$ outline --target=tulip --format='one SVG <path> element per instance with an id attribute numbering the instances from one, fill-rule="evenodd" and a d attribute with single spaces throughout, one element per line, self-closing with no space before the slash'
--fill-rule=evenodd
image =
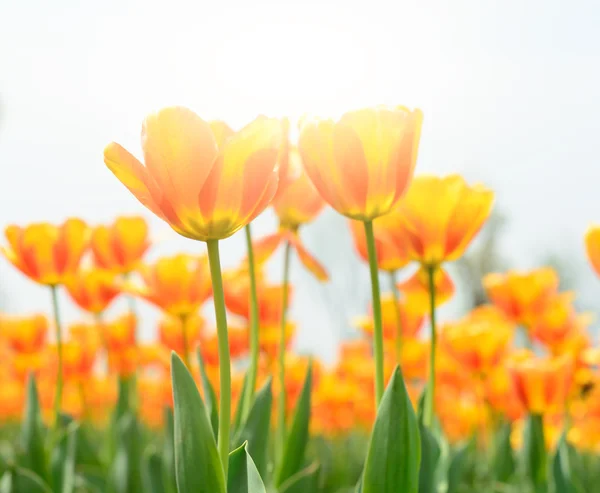
<path id="1" fill-rule="evenodd" d="M 0 333 L 2 337 L 7 343 L 11 350 L 17 353 L 33 354 L 41 351 L 45 344 L 49 324 L 46 316 L 39 314 L 30 316 L 22 317 L 0 315 Z"/>
<path id="2" fill-rule="evenodd" d="M 78 267 L 81 259 L 88 246 L 89 232 L 87 225 L 80 219 L 72 218 L 66 220 L 62 225 L 58 226 L 46 223 L 35 223 L 23 228 L 12 224 L 6 228 L 5 234 L 9 247 L 0 247 L 0 252 L 18 269 L 29 278 L 38 283 L 50 287 L 55 325 L 57 360 L 56 370 L 57 374 L 54 409 L 56 429 L 60 425 L 59 418 L 62 399 L 63 381 L 62 333 L 58 300 L 58 286 L 64 283 L 65 279 L 74 273 Z"/>
<path id="3" fill-rule="evenodd" d="M 65 282 L 65 287 L 72 300 L 82 309 L 94 315 L 100 315 L 121 292 L 116 283 L 116 273 L 107 270 L 95 268 L 89 269 L 80 269 L 75 273 L 68 277 Z"/>
<path id="4" fill-rule="evenodd" d="M 229 433 L 231 409 L 231 374 L 226 313 L 224 304 L 218 241 L 232 235 L 249 223 L 267 207 L 276 192 L 278 180 L 276 167 L 281 139 L 281 123 L 277 120 L 260 117 L 229 138 L 221 125 L 210 125 L 190 110 L 180 107 L 169 107 L 147 117 L 142 128 L 142 143 L 145 166 L 121 146 L 115 143 L 108 144 L 104 152 L 105 164 L 143 205 L 169 224 L 178 234 L 207 243 L 219 342 L 221 396 L 220 394 L 218 448 L 225 475 L 227 477 L 229 451 Z"/>
<path id="5" fill-rule="evenodd" d="M 420 110 L 411 111 L 404 107 L 389 108 L 377 107 L 345 113 L 337 123 L 331 120 L 320 120 L 305 121 L 302 126 L 299 141 L 299 148 L 306 172 L 323 199 L 341 214 L 364 222 L 365 232 L 370 268 L 375 328 L 374 338 L 375 354 L 375 398 L 377 408 L 382 397 L 384 388 L 383 357 L 383 343 L 379 284 L 373 225 L 373 220 L 390 212 L 405 192 L 411 180 L 417 157 L 423 115 Z"/>
<path id="6" fill-rule="evenodd" d="M 589 228 L 586 233 L 585 238 L 585 244 L 588 258 L 591 265 L 597 274 L 600 276 L 600 226 L 594 225 Z"/>

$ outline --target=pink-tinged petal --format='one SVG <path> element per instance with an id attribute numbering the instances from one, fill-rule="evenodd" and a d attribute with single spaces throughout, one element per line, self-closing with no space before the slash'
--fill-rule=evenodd
<path id="1" fill-rule="evenodd" d="M 142 146 L 147 170 L 164 194 L 176 212 L 182 209 L 196 208 L 198 195 L 211 170 L 218 153 L 217 145 L 210 125 L 190 110 L 182 107 L 169 107 L 147 117 L 142 127 Z"/>

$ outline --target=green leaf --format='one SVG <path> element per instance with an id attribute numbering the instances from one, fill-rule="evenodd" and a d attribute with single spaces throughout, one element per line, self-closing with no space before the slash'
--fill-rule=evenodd
<path id="1" fill-rule="evenodd" d="M 256 395 L 254 403 L 251 408 L 246 421 L 236 436 L 234 443 L 238 446 L 247 441 L 248 445 L 247 448 L 261 476 L 265 477 L 267 466 L 267 454 L 269 442 L 269 437 L 272 402 L 272 382 L 270 377 L 267 382 Z"/>
<path id="2" fill-rule="evenodd" d="M 219 421 L 218 406 L 218 402 L 215 391 L 207 375 L 204 361 L 200 351 L 197 351 L 197 356 L 199 364 L 201 377 L 203 392 L 206 408 L 212 428 L 215 440 L 218 440 L 218 425 Z"/>
<path id="3" fill-rule="evenodd" d="M 285 443 L 283 456 L 275 480 L 275 486 L 278 487 L 285 481 L 299 471 L 303 467 L 305 452 L 309 437 L 310 410 L 311 406 L 312 376 L 312 362 L 310 362 L 304 384 L 300 395 L 298 401 L 290 430 Z"/>
<path id="4" fill-rule="evenodd" d="M 315 492 L 319 490 L 319 482 L 321 469 L 319 464 L 315 462 L 286 480 L 279 489 L 280 493 L 302 493 Z"/>
<path id="5" fill-rule="evenodd" d="M 577 480 L 576 451 L 568 444 L 564 432 L 560 438 L 554 455 L 552 459 L 552 475 L 554 483 L 555 493 L 582 493 L 582 489 Z"/>
<path id="6" fill-rule="evenodd" d="M 526 422 L 524 431 L 523 458 L 527 476 L 536 491 L 544 491 L 547 481 L 547 455 L 544 438 L 543 419 L 541 415 L 528 415 Z"/>
<path id="7" fill-rule="evenodd" d="M 47 479 L 47 458 L 44 443 L 44 438 L 45 432 L 42 421 L 41 411 L 35 379 L 33 375 L 29 375 L 27 383 L 27 398 L 20 438 L 20 443 L 23 453 L 20 462 L 21 466 L 32 471 L 43 479 Z"/>
<path id="8" fill-rule="evenodd" d="M 227 493 L 266 493 L 265 486 L 257 469 L 252 459 L 247 450 L 247 443 L 245 443 L 230 453 L 229 458 L 229 465 L 228 476 Z"/>
<path id="9" fill-rule="evenodd" d="M 166 406 L 164 410 L 165 433 L 163 446 L 162 459 L 162 465 L 163 481 L 167 491 L 170 493 L 175 493 L 177 489 L 176 482 L 174 444 L 174 420 L 173 411 L 171 407 Z"/>
<path id="10" fill-rule="evenodd" d="M 141 472 L 141 439 L 138 422 L 134 415 L 127 413 L 121 417 L 118 426 L 118 435 L 119 441 L 114 460 L 111 466 L 108 481 L 108 491 L 112 493 L 127 493 L 135 491 L 142 491 Z"/>
<path id="11" fill-rule="evenodd" d="M 505 482 L 512 476 L 515 470 L 515 461 L 511 443 L 511 438 L 512 428 L 511 423 L 507 421 L 501 425 L 494 438 L 493 452 L 491 468 L 492 477 L 498 481 Z"/>
<path id="12" fill-rule="evenodd" d="M 243 415 L 243 409 L 244 405 L 245 397 L 248 391 L 248 372 L 244 376 L 243 382 L 234 417 L 234 421 L 232 427 L 232 431 L 234 435 L 235 435 L 242 425 Z"/>
<path id="13" fill-rule="evenodd" d="M 148 449 L 144 454 L 142 461 L 142 479 L 143 491 L 146 493 L 165 493 L 166 491 L 163 481 L 161 456 L 153 449 Z"/>
<path id="14" fill-rule="evenodd" d="M 436 475 L 437 467 L 441 454 L 441 450 L 436 437 L 420 420 L 419 425 L 421 444 L 421 459 L 419 475 L 419 493 L 437 493 L 437 481 Z"/>
<path id="15" fill-rule="evenodd" d="M 226 493 L 226 488 L 223 468 L 218 453 L 213 431 L 208 419 L 208 414 L 199 393 L 195 381 L 182 361 L 173 351 L 171 359 L 171 366 L 174 401 L 174 436 L 175 464 L 178 493 Z"/>
<path id="16" fill-rule="evenodd" d="M 474 449 L 474 441 L 470 440 L 457 448 L 452 455 L 448 469 L 448 483 L 446 493 L 457 493 L 463 484 L 465 479 L 466 474 L 471 463 L 472 453 Z"/>
<path id="17" fill-rule="evenodd" d="M 37 475 L 32 471 L 18 467 L 5 472 L 0 480 L 0 493 L 53 493 L 49 486 Z"/>
<path id="18" fill-rule="evenodd" d="M 79 480 L 79 482 L 84 484 L 85 488 L 93 492 L 105 492 L 107 489 L 107 480 L 105 471 L 101 467 L 76 464 L 77 473 Z"/>
<path id="19" fill-rule="evenodd" d="M 75 485 L 75 468 L 77 448 L 78 432 L 79 425 L 75 422 L 71 422 L 68 427 L 63 429 L 52 451 L 51 458 L 51 482 L 53 491 L 64 493 L 72 493 Z"/>
<path id="20" fill-rule="evenodd" d="M 99 467 L 103 465 L 98 452 L 98 446 L 93 444 L 95 437 L 93 427 L 89 423 L 85 422 L 80 424 L 77 434 L 77 453 L 76 462 L 78 465 L 83 465 Z"/>
<path id="21" fill-rule="evenodd" d="M 397 365 L 380 404 L 374 426 L 367 454 L 363 476 L 362 493 L 418 493 L 421 455 L 421 445 L 417 420 L 407 393 L 401 372 Z"/>

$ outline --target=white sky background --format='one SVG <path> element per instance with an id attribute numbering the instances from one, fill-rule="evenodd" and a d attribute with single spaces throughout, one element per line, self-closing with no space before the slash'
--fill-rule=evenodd
<path id="1" fill-rule="evenodd" d="M 109 141 L 116 140 L 138 155 L 140 124 L 147 113 L 164 105 L 185 104 L 207 119 L 221 118 L 238 127 L 259 114 L 298 116 L 305 112 L 336 115 L 350 108 L 381 103 L 422 107 L 425 119 L 417 172 L 461 172 L 470 180 L 481 180 L 497 191 L 497 206 L 510 220 L 502 243 L 504 253 L 515 267 L 535 267 L 549 251 L 570 257 L 572 270 L 585 288 L 580 297 L 600 309 L 600 285 L 586 265 L 582 236 L 589 223 L 600 220 L 600 4 L 594 1 L 447 1 L 429 2 L 275 1 L 166 3 L 161 7 L 142 2 L 20 1 L 5 0 L 0 3 L 0 227 L 42 220 L 57 221 L 76 214 L 93 223 L 110 221 L 118 214 L 143 213 L 150 219 L 153 235 L 161 240 L 150 257 L 182 250 L 194 251 L 199 245 L 179 237 L 141 206 L 102 164 L 102 150 Z M 354 259 L 343 220 L 329 211 L 303 232 L 307 243 L 327 264 L 334 280 L 321 287 L 295 265 L 292 278 L 299 284 L 292 316 L 299 321 L 298 348 L 330 356 L 350 317 L 364 310 L 369 296 L 367 269 Z M 0 287 L 3 305 L 12 313 L 50 309 L 48 295 L 0 259 Z M 223 242 L 224 263 L 234 265 L 245 252 L 242 236 Z M 254 231 L 262 235 L 275 228 L 273 217 L 268 214 L 257 222 Z M 145 336 L 152 335 L 157 311 L 145 308 Z M 83 316 L 64 298 L 63 305 L 67 321 Z M 271 273 L 278 278 L 280 261 L 275 258 Z M 460 300 L 445 312 L 459 312 Z"/>

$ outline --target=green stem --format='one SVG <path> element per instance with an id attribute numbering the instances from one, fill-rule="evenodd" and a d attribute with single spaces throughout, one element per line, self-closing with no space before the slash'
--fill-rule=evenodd
<path id="1" fill-rule="evenodd" d="M 250 284 L 250 317 L 249 336 L 250 358 L 250 365 L 248 371 L 248 385 L 243 406 L 243 420 L 244 422 L 250 410 L 254 397 L 258 370 L 259 358 L 259 324 L 258 301 L 255 266 L 253 244 L 252 245 L 251 225 L 249 224 L 245 227 L 248 261 L 248 272 Z"/>
<path id="2" fill-rule="evenodd" d="M 396 323 L 395 346 L 397 362 L 401 365 L 403 336 L 403 323 L 400 305 L 400 294 L 397 286 L 396 271 L 390 271 L 389 273 L 396 319 Z"/>
<path id="3" fill-rule="evenodd" d="M 218 448 L 225 476 L 227 478 L 229 453 L 231 406 L 231 372 L 227 322 L 220 260 L 218 240 L 208 240 L 207 245 L 213 291 L 213 297 L 217 329 L 219 362 L 220 395 L 218 441 Z"/>
<path id="4" fill-rule="evenodd" d="M 278 446 L 277 448 L 280 460 L 283 456 L 286 436 L 286 398 L 285 375 L 286 330 L 289 287 L 289 275 L 290 267 L 291 247 L 290 242 L 286 240 L 284 249 L 283 286 L 280 331 L 278 357 L 279 380 L 280 386 L 278 400 Z"/>
<path id="5" fill-rule="evenodd" d="M 437 340 L 436 323 L 435 294 L 435 278 L 436 266 L 427 266 L 428 280 L 428 287 L 430 299 L 430 323 L 431 327 L 430 334 L 430 348 L 429 375 L 427 391 L 425 398 L 424 424 L 430 428 L 433 424 L 435 401 L 435 374 L 436 352 L 436 344 Z"/>
<path id="6" fill-rule="evenodd" d="M 375 401 L 377 409 L 384 393 L 384 366 L 383 335 L 382 320 L 377 258 L 372 221 L 364 221 L 366 239 L 370 271 L 372 294 L 372 306 L 374 326 L 374 333 L 373 337 L 374 341 L 375 369 Z"/>
<path id="7" fill-rule="evenodd" d="M 180 315 L 182 343 L 183 360 L 187 368 L 191 369 L 189 358 L 189 346 L 186 327 L 188 316 L 186 315 Z"/>
<path id="8" fill-rule="evenodd" d="M 56 384 L 54 405 L 55 423 L 55 429 L 58 429 L 60 425 L 60 416 L 62 399 L 63 385 L 63 354 L 62 333 L 58 299 L 58 289 L 56 285 L 50 286 L 53 309 L 58 360 L 57 371 L 57 379 Z"/>

